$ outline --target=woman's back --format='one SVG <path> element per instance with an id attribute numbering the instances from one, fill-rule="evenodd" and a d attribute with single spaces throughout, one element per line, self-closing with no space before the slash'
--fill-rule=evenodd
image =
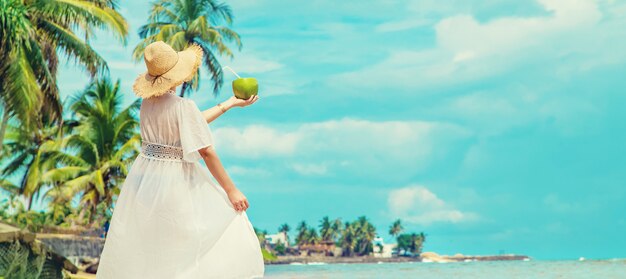
<path id="1" fill-rule="evenodd" d="M 200 111 L 194 101 L 177 96 L 172 92 L 161 96 L 144 99 L 141 106 L 140 113 L 140 121 L 142 142 L 144 143 L 144 149 L 147 144 L 156 145 L 162 145 L 166 148 L 170 146 L 182 148 L 183 158 L 187 161 L 196 161 L 201 158 L 196 150 L 213 144 L 213 139 L 209 128 Z M 158 148 L 151 148 L 151 150 L 159 151 Z"/>
<path id="2" fill-rule="evenodd" d="M 140 112 L 140 121 L 142 141 L 159 144 L 174 146 L 181 146 L 180 138 L 179 119 L 181 103 L 186 101 L 185 99 L 170 93 L 157 97 L 149 98 L 142 101 Z"/>

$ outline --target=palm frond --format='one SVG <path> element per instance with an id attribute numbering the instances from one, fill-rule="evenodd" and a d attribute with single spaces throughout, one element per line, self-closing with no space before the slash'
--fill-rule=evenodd
<path id="1" fill-rule="evenodd" d="M 71 31 L 56 23 L 46 20 L 42 20 L 41 26 L 44 31 L 48 33 L 48 36 L 58 44 L 58 49 L 64 53 L 69 58 L 73 58 L 78 63 L 85 67 L 90 73 L 93 76 L 100 72 L 108 72 L 108 67 L 106 61 L 85 42 L 83 41 Z"/>
<path id="2" fill-rule="evenodd" d="M 42 99 L 42 93 L 36 76 L 32 68 L 25 48 L 19 48 L 14 54 L 10 56 L 7 67 L 6 72 L 0 73 L 5 80 L 1 81 L 3 86 L 2 98 L 6 107 L 11 109 L 12 115 L 16 115 L 22 122 L 23 125 L 30 126 L 34 124 L 32 112 L 37 111 Z"/>
<path id="3" fill-rule="evenodd" d="M 80 22 L 84 20 L 88 25 L 102 28 L 107 27 L 111 29 L 114 36 L 116 36 L 123 44 L 127 44 L 128 24 L 121 15 L 111 7 L 100 7 L 94 3 L 89 1 L 69 0 L 50 0 L 48 4 L 52 7 L 57 6 L 55 7 L 64 11 L 63 16 L 72 21 L 66 23 L 71 24 L 72 22 Z"/>
<path id="4" fill-rule="evenodd" d="M 65 166 L 67 167 L 62 167 L 49 170 L 42 175 L 42 182 L 53 184 L 66 181 L 73 179 L 77 177 L 82 173 L 89 170 L 89 167 Z"/>
<path id="5" fill-rule="evenodd" d="M 209 46 L 205 43 L 201 41 L 196 41 L 203 49 L 205 54 L 204 57 L 204 62 L 211 76 L 211 80 L 213 81 L 213 95 L 216 96 L 218 95 L 222 85 L 224 77 L 223 73 L 222 68 L 217 58 L 210 50 Z"/>
<path id="6" fill-rule="evenodd" d="M 4 179 L 0 179 L 0 188 L 10 194 L 16 195 L 19 194 L 21 188 L 8 180 Z"/>

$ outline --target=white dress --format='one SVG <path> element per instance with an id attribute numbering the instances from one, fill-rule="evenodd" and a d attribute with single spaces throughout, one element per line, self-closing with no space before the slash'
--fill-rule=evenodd
<path id="1" fill-rule="evenodd" d="M 104 247 L 101 256 L 96 278 L 100 279 L 177 278 L 258 278 L 264 276 L 264 264 L 258 239 L 245 211 L 237 213 L 222 187 L 213 182 L 207 168 L 200 164 L 201 156 L 197 150 L 214 144 L 211 131 L 194 101 L 169 93 L 162 96 L 144 99 L 140 111 L 140 120 L 142 143 L 142 151 L 132 164 L 115 205 Z"/>

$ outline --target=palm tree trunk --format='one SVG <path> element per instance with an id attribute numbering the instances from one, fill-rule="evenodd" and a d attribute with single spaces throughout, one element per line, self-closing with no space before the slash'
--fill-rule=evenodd
<path id="1" fill-rule="evenodd" d="M 29 200 L 27 208 L 27 211 L 30 211 L 31 209 L 31 205 L 32 207 L 34 193 L 29 196 Z"/>
<path id="2" fill-rule="evenodd" d="M 76 224 L 76 220 L 78 223 L 78 225 L 82 225 L 83 224 L 83 220 L 85 212 L 86 212 L 87 208 L 86 206 L 83 206 L 80 211 L 78 217 L 74 220 L 72 222 L 73 229 Z"/>
<path id="3" fill-rule="evenodd" d="M 3 145 L 5 133 L 8 125 L 8 121 L 10 117 L 10 116 L 7 109 L 5 108 L 3 108 L 2 118 L 0 126 L 0 158 L 2 157 Z"/>
<path id="4" fill-rule="evenodd" d="M 88 226 L 89 228 L 93 228 L 94 227 L 96 210 L 97 209 L 97 205 L 95 203 L 91 206 L 90 210 L 90 214 L 89 217 Z"/>
<path id="5" fill-rule="evenodd" d="M 181 87 L 180 93 L 179 95 L 180 97 L 184 97 L 184 96 L 186 92 L 188 87 L 188 83 L 186 82 L 184 82 Z"/>

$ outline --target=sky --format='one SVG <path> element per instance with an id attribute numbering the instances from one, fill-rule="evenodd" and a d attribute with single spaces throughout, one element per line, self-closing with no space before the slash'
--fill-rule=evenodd
<path id="1" fill-rule="evenodd" d="M 260 100 L 247 108 L 234 108 L 210 124 L 218 153 L 229 174 L 251 203 L 247 213 L 254 226 L 274 234 L 280 224 L 287 223 L 293 228 L 302 220 L 316 227 L 323 216 L 351 221 L 365 214 L 387 243 L 396 242 L 388 233 L 390 224 L 400 217 L 407 232 L 426 232 L 425 250 L 445 254 L 525 254 L 537 259 L 626 258 L 626 127 L 625 120 L 626 89 L 626 4 L 621 1 L 560 0 L 530 0 L 478 1 L 456 0 L 332 1 L 228 0 L 236 18 L 231 28 L 241 35 L 243 46 L 239 52 L 233 43 L 234 59 L 220 58 L 222 65 L 234 68 L 241 76 L 258 78 Z M 139 41 L 137 30 L 148 19 L 149 1 L 119 1 L 122 14 L 129 20 L 131 34 L 126 47 L 104 32 L 91 44 L 108 61 L 112 77 L 122 81 L 126 104 L 134 100 L 132 81 L 146 66 L 131 61 L 132 50 Z M 189 96 L 204 110 L 230 97 L 233 75 L 227 74 L 224 86 L 218 97 L 212 97 L 210 81 L 205 71 L 200 89 Z M 87 85 L 88 76 L 70 63 L 60 72 L 60 85 L 64 99 Z"/>

